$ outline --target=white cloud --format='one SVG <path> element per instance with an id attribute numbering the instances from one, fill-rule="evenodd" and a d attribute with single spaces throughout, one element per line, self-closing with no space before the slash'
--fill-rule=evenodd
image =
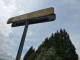
<path id="1" fill-rule="evenodd" d="M 0 48 L 0 59 L 5 60 L 14 60 L 14 59 L 11 55 L 13 54 L 9 53 L 11 52 L 5 51 L 4 50 Z"/>
<path id="2" fill-rule="evenodd" d="M 27 35 L 30 36 L 33 34 L 32 31 L 28 31 Z"/>
<path id="3" fill-rule="evenodd" d="M 80 49 L 80 41 L 78 41 L 75 43 L 75 47 L 78 49 Z"/>
<path id="4" fill-rule="evenodd" d="M 11 54 L 13 53 L 7 50 L 12 48 L 9 47 L 14 46 L 15 46 L 15 45 L 14 41 L 10 40 L 9 38 L 9 34 L 12 32 L 11 27 L 11 26 L 7 24 L 7 20 L 11 17 L 13 12 L 17 9 L 16 7 L 15 0 L 8 1 L 8 3 L 6 3 L 6 5 L 4 0 L 0 0 L 0 58 L 6 60 L 13 60 L 15 59 L 11 56 L 15 54 Z"/>
<path id="5" fill-rule="evenodd" d="M 50 6 L 53 7 L 51 6 L 56 7 L 54 8 L 57 13 L 55 14 L 58 16 L 58 15 L 60 16 L 62 15 L 59 15 L 60 13 L 61 12 L 62 12 L 63 16 L 62 14 L 63 17 L 65 15 L 65 16 L 69 16 L 73 18 L 77 18 L 78 17 L 79 19 L 80 13 L 79 15 L 80 11 L 79 4 L 78 0 L 67 0 L 65 1 L 63 0 L 57 3 L 56 2 L 51 0 L 49 1 L 43 0 L 45 1 L 41 0 L 40 1 L 36 0 L 32 1 L 33 0 L 26 0 L 28 1 L 24 0 L 15 0 L 17 1 L 13 0 L 0 0 L 0 59 L 1 57 L 3 58 L 7 60 L 7 59 L 10 60 L 14 59 L 16 57 L 16 53 L 14 51 L 13 53 L 14 48 L 10 46 L 15 46 L 15 45 L 14 41 L 16 41 L 18 38 L 19 40 L 19 36 L 21 38 L 20 34 L 21 36 L 23 32 L 20 32 L 24 30 L 21 30 L 25 28 L 14 28 L 12 31 L 11 28 L 12 28 L 11 25 L 9 25 L 6 23 L 8 19 L 9 18 L 16 15 L 20 15 L 31 12 L 35 11 L 39 9 L 45 8 Z M 28 49 L 30 48 L 30 45 L 34 42 L 35 43 L 35 47 L 37 50 L 37 46 L 40 45 L 41 41 L 35 41 L 38 40 L 34 38 L 37 38 L 39 39 L 42 40 L 41 38 L 46 38 L 48 36 L 49 36 L 51 32 L 54 32 L 51 30 L 54 30 L 54 31 L 62 26 L 64 27 L 66 27 L 65 26 L 66 24 L 67 26 L 70 25 L 68 26 L 74 27 L 72 26 L 71 26 L 74 22 L 69 23 L 70 19 L 68 21 L 68 25 L 67 24 L 67 21 L 65 25 L 65 22 L 64 25 L 62 24 L 59 23 L 63 21 L 61 20 L 66 20 L 64 19 L 60 20 L 61 17 L 58 17 L 57 18 L 57 19 L 59 18 L 59 20 L 57 20 L 55 21 L 56 24 L 53 24 L 55 25 L 54 27 L 53 25 L 52 22 L 50 26 L 50 23 L 48 26 L 47 24 L 49 23 L 41 24 L 37 25 L 33 25 L 29 31 L 27 33 L 28 39 L 26 39 L 26 42 L 32 42 L 32 43 L 29 43 L 31 44 L 25 47 Z M 9 39 L 9 34 L 12 33 L 13 31 L 13 35 L 12 36 L 15 34 L 16 35 L 15 40 L 14 39 L 13 41 Z M 71 12 L 67 9 L 68 10 L 64 9 L 66 6 L 69 6 L 69 10 L 70 9 L 72 13 L 74 12 L 74 14 L 70 16 L 68 12 L 68 14 L 69 15 L 66 15 L 66 14 L 68 11 Z M 79 41 L 75 43 L 76 48 L 80 49 L 78 48 L 80 48 L 79 45 L 80 45 Z M 72 40 L 74 39 L 75 41 L 78 37 L 79 40 L 79 36 L 75 35 L 77 36 L 72 35 L 72 37 L 74 37 Z M 54 29 L 50 30 L 52 26 L 55 28 Z M 8 50 L 8 49 L 12 51 L 5 51 L 7 50 Z M 65 14 L 64 13 L 63 15 L 63 12 L 66 11 Z M 45 28 L 43 31 L 43 27 Z M 77 22 L 79 23 L 78 19 Z M 72 10 L 75 10 L 75 13 L 74 11 Z M 43 37 L 45 35 L 46 37 Z M 21 56 L 22 58 L 24 57 L 22 56 Z M 70 31 L 69 28 L 68 30 Z M 15 42 L 17 43 L 19 42 Z M 36 29 L 35 27 L 36 26 Z M 30 38 L 31 37 L 33 38 Z M 2 55 L 4 56 L 1 56 Z M 56 22 L 57 21 L 57 23 Z"/>

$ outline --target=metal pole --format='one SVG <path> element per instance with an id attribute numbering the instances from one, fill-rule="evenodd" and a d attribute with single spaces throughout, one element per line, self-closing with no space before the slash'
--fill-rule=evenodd
<path id="1" fill-rule="evenodd" d="M 30 21 L 26 20 L 24 29 L 23 34 L 21 40 L 18 51 L 16 58 L 16 60 L 20 60 L 21 55 L 24 43 L 27 31 L 29 22 Z"/>

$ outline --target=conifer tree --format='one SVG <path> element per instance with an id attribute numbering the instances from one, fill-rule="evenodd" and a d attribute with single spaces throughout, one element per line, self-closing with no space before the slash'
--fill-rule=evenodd
<path id="1" fill-rule="evenodd" d="M 49 58 L 47 58 L 49 56 L 51 57 L 52 56 L 52 57 L 55 57 L 56 54 L 56 58 L 54 58 L 54 59 L 56 59 L 56 60 L 78 60 L 79 57 L 75 50 L 76 50 L 75 46 L 73 45 L 73 43 L 72 43 L 68 33 L 68 34 L 65 29 L 62 30 L 61 28 L 59 32 L 58 31 L 55 33 L 54 34 L 52 33 L 52 35 L 50 37 L 45 39 L 45 41 L 39 46 L 35 53 L 35 52 L 32 60 L 35 60 L 38 59 L 38 60 L 47 60 L 48 59 L 49 60 L 53 59 L 53 58 L 50 58 L 50 59 Z M 29 49 L 30 50 L 30 52 L 28 51 L 28 53 L 25 56 L 28 56 L 31 53 L 31 51 L 33 51 L 32 47 L 31 49 Z M 55 54 L 53 54 L 52 55 L 50 54 L 51 51 L 54 51 L 52 53 L 55 53 Z M 48 55 L 44 54 L 47 53 Z M 42 56 L 45 55 L 45 56 Z M 54 47 L 52 48 L 52 47 Z M 56 49 L 54 50 L 54 49 Z M 56 52 L 56 53 L 55 52 Z"/>
<path id="2" fill-rule="evenodd" d="M 35 49 L 34 51 L 33 46 L 30 47 L 30 48 L 26 53 L 23 59 L 24 60 L 28 59 L 27 58 L 30 54 L 35 52 Z"/>
<path id="3" fill-rule="evenodd" d="M 61 57 L 57 56 L 54 48 L 53 47 L 49 48 L 46 52 L 46 49 L 44 48 L 41 49 L 41 53 L 34 59 L 37 60 L 63 60 Z"/>
<path id="4" fill-rule="evenodd" d="M 69 34 L 64 30 L 66 29 L 62 30 L 61 28 L 59 33 L 58 31 L 54 34 L 53 38 L 54 40 L 53 44 L 54 42 L 54 49 L 56 49 L 57 55 L 61 57 L 65 60 L 78 60 L 78 55 L 75 50 L 76 50 L 76 49 L 72 43 L 70 39 Z"/>

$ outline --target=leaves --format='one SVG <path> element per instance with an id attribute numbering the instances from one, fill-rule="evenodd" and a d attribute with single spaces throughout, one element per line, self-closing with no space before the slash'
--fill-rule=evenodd
<path id="1" fill-rule="evenodd" d="M 57 56 L 54 48 L 52 47 L 48 49 L 48 50 L 47 52 L 45 48 L 43 48 L 42 47 L 41 52 L 35 60 L 58 60 L 60 57 Z M 62 58 L 60 59 L 62 60 Z"/>
<path id="2" fill-rule="evenodd" d="M 59 32 L 58 30 L 57 32 L 53 34 L 52 32 L 52 35 L 48 38 L 49 37 L 45 38 L 45 42 L 44 40 L 41 45 L 40 45 L 36 51 L 33 50 L 33 47 L 31 47 L 27 53 L 26 53 L 24 57 L 25 59 L 23 60 L 27 59 L 27 60 L 29 59 L 26 58 L 32 58 L 30 59 L 29 60 L 31 60 L 32 59 L 33 60 L 78 60 L 78 55 L 75 50 L 76 50 L 75 46 L 73 45 L 70 39 L 69 35 L 65 29 L 62 30 L 61 28 Z M 33 52 L 33 56 L 32 54 Z M 31 57 L 32 56 L 34 57 Z"/>
<path id="3" fill-rule="evenodd" d="M 35 52 L 35 49 L 34 51 L 33 46 L 31 46 L 27 53 L 25 55 L 23 59 L 24 60 L 28 59 L 31 54 Z"/>

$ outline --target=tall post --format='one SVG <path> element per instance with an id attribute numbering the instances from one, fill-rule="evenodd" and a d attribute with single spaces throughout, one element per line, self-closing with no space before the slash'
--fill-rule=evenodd
<path id="1" fill-rule="evenodd" d="M 27 31 L 29 22 L 30 21 L 26 20 L 24 29 L 23 34 L 21 40 L 18 51 L 16 58 L 16 60 L 20 60 L 21 55 L 23 48 L 23 46 L 24 44 Z"/>

